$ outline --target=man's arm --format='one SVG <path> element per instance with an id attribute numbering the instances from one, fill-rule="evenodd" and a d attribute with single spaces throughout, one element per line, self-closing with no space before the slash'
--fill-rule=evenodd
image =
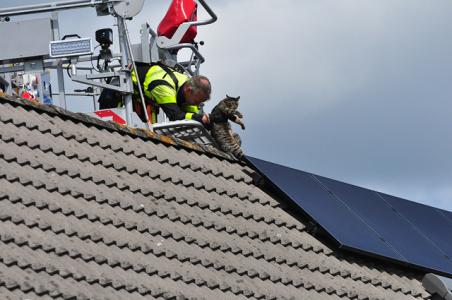
<path id="1" fill-rule="evenodd" d="M 163 104 L 159 105 L 167 116 L 171 121 L 188 119 L 188 120 L 192 119 L 202 123 L 203 114 L 188 113 L 181 110 L 179 106 L 175 103 L 166 103 L 168 104 Z"/>
<path id="2" fill-rule="evenodd" d="M 152 96 L 156 101 L 160 108 L 161 107 L 164 112 L 171 121 L 182 120 L 195 120 L 203 124 L 208 124 L 209 122 L 208 118 L 203 114 L 186 112 L 181 109 L 177 104 L 177 97 L 174 89 L 170 88 L 166 86 L 158 86 L 153 89 L 151 93 Z"/>
<path id="3" fill-rule="evenodd" d="M 182 110 L 177 104 L 177 98 L 175 90 L 171 87 L 164 85 L 160 85 L 152 88 L 151 94 L 156 103 L 161 107 L 164 112 L 171 121 L 188 119 L 192 119 L 192 114 L 188 114 Z"/>

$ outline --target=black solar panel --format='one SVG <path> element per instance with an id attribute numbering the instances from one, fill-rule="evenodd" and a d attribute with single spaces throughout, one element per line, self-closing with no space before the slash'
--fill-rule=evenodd
<path id="1" fill-rule="evenodd" d="M 445 216 L 450 213 L 445 211 L 409 201 L 380 193 L 381 196 L 395 209 L 402 214 L 402 217 L 419 230 L 419 233 L 436 245 L 441 252 L 450 259 L 452 256 L 452 221 Z"/>
<path id="2" fill-rule="evenodd" d="M 448 219 L 452 221 L 452 212 L 446 212 L 442 211 L 442 212 Z"/>
<path id="3" fill-rule="evenodd" d="M 452 275 L 452 213 L 403 199 L 355 186 L 251 157 L 247 157 L 254 167 L 276 187 L 283 192 L 297 205 L 325 230 L 338 243 L 340 247 L 397 261 L 428 270 L 436 271 L 445 274 Z"/>

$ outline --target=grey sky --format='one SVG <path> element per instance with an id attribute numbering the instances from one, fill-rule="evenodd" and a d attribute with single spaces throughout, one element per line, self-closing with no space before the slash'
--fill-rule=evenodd
<path id="1" fill-rule="evenodd" d="M 199 28 L 198 39 L 207 42 L 201 49 L 207 60 L 201 71 L 211 78 L 213 85 L 213 97 L 207 107 L 209 109 L 226 94 L 241 96 L 241 110 L 245 115 L 247 130 L 241 133 L 247 154 L 409 199 L 452 210 L 452 162 L 449 157 L 452 152 L 452 139 L 450 133 L 452 126 L 452 2 L 447 0 L 340 0 L 235 0 L 223 1 L 207 0 L 219 17 L 218 23 Z M 61 13 L 64 33 L 78 32 L 82 35 L 92 35 L 96 29 L 114 24 L 110 17 L 96 18 L 93 8 L 85 10 Z M 133 20 L 129 29 L 137 42 L 140 23 L 147 21 L 155 27 L 166 11 L 170 0 L 147 0 L 144 11 Z M 6 0 L 0 7 L 48 1 L 14 1 Z M 72 103 L 74 110 L 88 110 L 89 103 Z"/>

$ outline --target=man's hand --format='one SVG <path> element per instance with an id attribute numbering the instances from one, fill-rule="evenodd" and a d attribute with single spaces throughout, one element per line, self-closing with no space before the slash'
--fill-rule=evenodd
<path id="1" fill-rule="evenodd" d="M 206 124 L 210 124 L 210 119 L 208 114 L 204 114 L 202 118 L 202 123 L 208 125 Z"/>

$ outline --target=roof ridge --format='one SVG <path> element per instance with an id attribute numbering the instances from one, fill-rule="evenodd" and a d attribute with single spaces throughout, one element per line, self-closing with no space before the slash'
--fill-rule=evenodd
<path id="1" fill-rule="evenodd" d="M 168 146 L 185 148 L 184 149 L 228 160 L 229 162 L 240 163 L 244 163 L 231 155 L 224 152 L 212 146 L 204 145 L 187 141 L 171 136 L 158 134 L 151 130 L 139 128 L 133 128 L 110 121 L 104 121 L 84 113 L 76 113 L 54 105 L 46 105 L 38 102 L 25 99 L 18 97 L 14 97 L 3 94 L 0 94 L 0 101 L 5 101 L 16 106 L 20 106 L 49 114 L 50 115 L 55 115 L 101 128 L 132 136 L 138 137 L 144 140 L 151 140 L 162 143 Z"/>

